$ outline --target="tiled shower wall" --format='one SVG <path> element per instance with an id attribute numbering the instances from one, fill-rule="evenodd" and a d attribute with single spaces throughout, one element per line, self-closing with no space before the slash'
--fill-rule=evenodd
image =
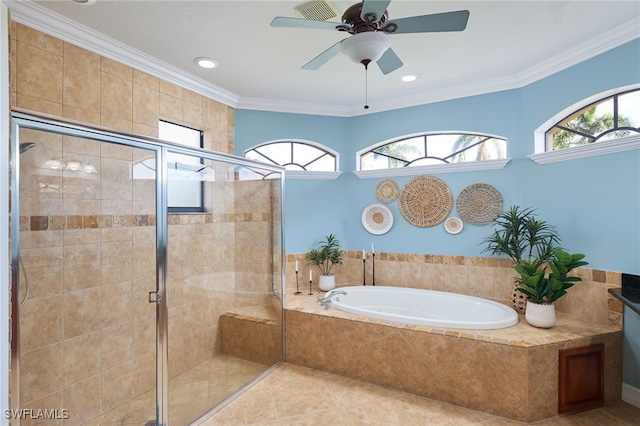
<path id="1" fill-rule="evenodd" d="M 21 157 L 21 252 L 31 287 L 28 300 L 21 309 L 21 396 L 23 408 L 66 407 L 73 416 L 64 424 L 79 424 L 155 387 L 155 306 L 148 303 L 148 292 L 155 288 L 155 181 L 132 180 L 130 175 L 131 163 L 145 155 L 141 150 L 41 132 L 22 130 L 21 141 L 36 142 L 37 146 Z M 218 314 L 246 305 L 272 302 L 264 295 L 271 290 L 274 272 L 270 261 L 279 247 L 279 221 L 277 180 L 240 181 L 233 165 L 211 164 L 216 173 L 214 182 L 208 182 L 204 193 L 208 213 L 169 215 L 168 269 L 169 343 L 170 376 L 176 375 L 212 355 L 217 349 Z M 156 138 L 160 118 L 204 130 L 204 147 L 219 152 L 233 153 L 233 109 L 217 102 L 14 22 L 10 25 L 11 106 Z M 72 155 L 95 165 L 100 174 L 77 178 L 68 173 L 42 171 L 40 166 L 51 154 Z"/>
<path id="2" fill-rule="evenodd" d="M 509 259 L 465 256 L 451 256 L 424 254 L 390 253 L 380 252 L 375 255 L 375 285 L 417 288 L 444 291 L 480 297 L 510 305 L 513 282 L 516 276 Z M 622 328 L 623 312 L 622 304 L 607 292 L 609 288 L 619 288 L 621 284 L 621 273 L 585 268 L 577 268 L 574 272 L 583 279 L 568 290 L 568 294 L 555 303 L 557 311 L 574 317 L 578 319 L 605 325 L 612 325 Z M 337 286 L 363 285 L 363 264 L 361 251 L 347 251 L 343 266 L 334 267 Z M 305 252 L 298 254 L 288 254 L 286 268 L 286 284 L 289 294 L 295 290 L 295 260 L 298 259 L 299 269 L 299 284 L 303 290 L 308 287 L 309 268 Z M 373 280 L 373 267 L 371 253 L 368 253 L 365 265 L 365 285 L 371 285 Z M 314 267 L 314 288 L 317 293 L 318 269 Z"/>

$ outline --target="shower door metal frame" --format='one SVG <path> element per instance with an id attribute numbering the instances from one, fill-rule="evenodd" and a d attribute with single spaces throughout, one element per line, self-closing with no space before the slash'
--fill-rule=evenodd
<path id="1" fill-rule="evenodd" d="M 10 183 L 11 193 L 11 338 L 10 409 L 20 409 L 20 369 L 19 262 L 20 244 L 19 240 L 20 208 L 19 182 L 20 178 L 19 155 L 19 128 L 36 130 L 144 149 L 155 153 L 156 157 L 156 316 L 156 421 L 158 426 L 167 426 L 169 417 L 168 388 L 169 377 L 168 366 L 168 310 L 166 298 L 167 290 L 167 254 L 168 232 L 167 197 L 168 177 L 167 156 L 168 152 L 189 155 L 196 155 L 204 159 L 275 172 L 280 174 L 280 222 L 281 226 L 280 247 L 281 313 L 284 317 L 284 268 L 285 264 L 284 233 L 284 168 L 254 161 L 228 154 L 193 148 L 153 138 L 115 132 L 105 128 L 91 126 L 62 118 L 14 109 L 11 113 L 11 126 L 10 141 L 12 154 L 10 171 L 12 178 Z M 284 321 L 282 321 L 282 362 L 285 346 Z M 20 426 L 20 419 L 12 419 L 12 424 Z"/>

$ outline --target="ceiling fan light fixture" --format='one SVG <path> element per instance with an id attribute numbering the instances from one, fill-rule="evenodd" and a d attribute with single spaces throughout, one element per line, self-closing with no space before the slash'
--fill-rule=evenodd
<path id="1" fill-rule="evenodd" d="M 194 58 L 194 63 L 203 68 L 212 69 L 212 68 L 216 68 L 218 65 L 217 61 L 214 60 L 210 58 L 204 57 L 199 57 L 195 59 Z"/>
<path id="2" fill-rule="evenodd" d="M 364 60 L 367 64 L 372 61 L 377 61 L 391 45 L 391 39 L 387 34 L 380 32 L 362 32 L 354 35 L 344 40 L 340 46 L 341 51 L 354 62 L 362 64 Z"/>
<path id="3" fill-rule="evenodd" d="M 401 76 L 401 81 L 404 82 L 412 82 L 416 80 L 420 76 L 417 74 L 406 74 Z"/>

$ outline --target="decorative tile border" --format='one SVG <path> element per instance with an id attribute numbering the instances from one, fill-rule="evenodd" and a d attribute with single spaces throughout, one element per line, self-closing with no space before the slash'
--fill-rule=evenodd
<path id="1" fill-rule="evenodd" d="M 20 231 L 36 231 L 103 228 L 156 226 L 156 215 L 57 215 L 55 216 L 20 216 Z M 168 215 L 168 225 L 175 225 L 216 223 L 269 222 L 273 219 L 270 213 L 197 214 L 180 213 Z"/>

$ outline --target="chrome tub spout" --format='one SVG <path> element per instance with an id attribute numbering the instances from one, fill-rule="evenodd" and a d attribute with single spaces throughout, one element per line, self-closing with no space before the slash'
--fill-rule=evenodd
<path id="1" fill-rule="evenodd" d="M 334 296 L 341 295 L 347 295 L 346 291 L 340 290 L 336 290 L 326 294 L 325 297 L 318 296 L 317 300 L 320 305 L 325 307 L 326 310 L 330 309 L 331 305 L 331 300 Z M 334 299 L 339 302 L 339 298 L 337 297 Z"/>

